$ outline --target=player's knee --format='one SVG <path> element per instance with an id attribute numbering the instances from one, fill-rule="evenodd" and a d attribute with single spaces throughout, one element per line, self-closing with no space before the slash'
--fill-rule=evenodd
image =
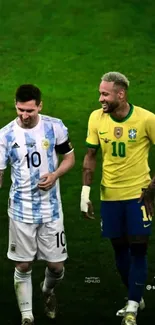
<path id="1" fill-rule="evenodd" d="M 64 267 L 64 262 L 48 262 L 47 265 L 49 269 L 50 270 L 55 272 L 58 273 L 62 271 Z"/>
<path id="2" fill-rule="evenodd" d="M 24 273 L 29 272 L 32 268 L 32 262 L 19 262 L 21 263 L 16 263 L 16 268 L 19 272 L 23 272 Z"/>
<path id="3" fill-rule="evenodd" d="M 147 245 L 148 247 L 147 243 L 132 243 L 130 247 L 131 255 L 132 256 L 145 256 L 147 253 Z"/>
<path id="4" fill-rule="evenodd" d="M 124 240 L 119 238 L 114 238 L 116 239 L 111 239 L 111 242 L 114 250 L 117 255 L 122 253 L 123 252 L 128 250 L 129 249 L 129 245 L 127 241 Z"/>
<path id="5" fill-rule="evenodd" d="M 45 271 L 45 274 L 56 280 L 62 280 L 64 277 L 65 269 L 63 266 L 62 269 L 54 269 L 52 268 L 51 270 L 48 266 Z"/>
<path id="6" fill-rule="evenodd" d="M 22 272 L 16 268 L 15 267 L 14 276 L 14 282 L 15 284 L 27 281 L 29 281 L 29 280 L 31 277 L 32 270 L 26 272 Z"/>

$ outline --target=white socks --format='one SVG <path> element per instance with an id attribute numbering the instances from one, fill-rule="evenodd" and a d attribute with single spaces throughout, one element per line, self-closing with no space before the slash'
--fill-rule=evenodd
<path id="1" fill-rule="evenodd" d="M 63 279 L 64 275 L 64 269 L 65 271 L 64 266 L 62 270 L 58 273 L 55 272 L 48 269 L 50 268 L 46 267 L 45 272 L 45 277 L 42 289 L 43 293 L 51 294 L 52 293 L 55 286 Z"/>
<path id="2" fill-rule="evenodd" d="M 15 267 L 14 278 L 14 286 L 17 299 L 19 308 L 22 316 L 22 319 L 27 318 L 29 318 L 33 320 L 32 307 L 32 288 L 31 273 L 32 271 L 25 272 L 21 272 L 16 268 Z"/>
<path id="3" fill-rule="evenodd" d="M 126 310 L 126 312 L 132 312 L 137 314 L 138 306 L 139 308 L 139 303 L 135 301 L 129 300 L 128 299 L 128 304 Z"/>

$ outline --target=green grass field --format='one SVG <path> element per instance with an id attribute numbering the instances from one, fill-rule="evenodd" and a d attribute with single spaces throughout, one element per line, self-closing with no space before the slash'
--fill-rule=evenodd
<path id="1" fill-rule="evenodd" d="M 103 73 L 114 70 L 126 74 L 131 83 L 129 94 L 129 101 L 155 112 L 154 90 L 155 86 L 155 31 L 155 2 L 151 0 L 144 1 L 136 0 L 125 1 L 81 0 L 44 0 L 40 1 L 34 0 L 9 1 L 0 0 L 0 65 L 1 69 L 0 90 L 0 128 L 6 124 L 15 117 L 14 100 L 14 94 L 17 87 L 24 83 L 34 83 L 40 87 L 43 93 L 44 108 L 43 113 L 61 118 L 70 129 L 70 137 L 75 148 L 76 160 L 76 166 L 70 173 L 62 178 L 61 186 L 65 217 L 65 224 L 68 243 L 69 259 L 66 264 L 66 276 L 64 282 L 57 289 L 60 311 L 57 324 L 92 325 L 121 324 L 121 319 L 115 317 L 116 310 L 122 306 L 126 292 L 115 269 L 113 258 L 113 253 L 108 240 L 101 240 L 100 233 L 99 201 L 100 163 L 99 159 L 92 189 L 92 197 L 97 217 L 95 221 L 82 220 L 79 210 L 79 205 L 81 186 L 82 162 L 85 151 L 85 141 L 88 117 L 91 111 L 100 107 L 98 100 L 98 86 Z M 6 258 L 8 235 L 7 200 L 10 182 L 9 169 L 5 175 L 4 187 L 1 191 L 0 205 L 1 209 L 0 253 L 1 273 L 0 296 L 1 324 L 15 325 L 20 323 L 20 315 L 18 310 L 14 293 L 13 282 L 14 265 Z M 44 275 L 44 264 L 39 262 L 34 265 L 33 273 L 34 305 L 35 325 L 49 324 L 43 313 L 42 300 L 39 285 Z M 155 298 L 155 290 L 146 291 L 145 295 L 147 309 L 139 315 L 138 320 L 141 325 L 155 322 L 154 304 Z M 154 232 L 150 241 L 149 258 L 149 274 L 147 284 L 153 284 L 153 278 L 155 274 L 155 237 Z M 150 156 L 150 163 L 152 174 L 155 170 L 155 152 L 152 148 Z M 86 277 L 99 277 L 99 283 L 86 283 Z"/>

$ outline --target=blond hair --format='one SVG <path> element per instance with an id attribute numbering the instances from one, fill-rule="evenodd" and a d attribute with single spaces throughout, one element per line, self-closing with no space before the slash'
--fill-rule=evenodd
<path id="1" fill-rule="evenodd" d="M 122 74 L 119 72 L 112 71 L 112 72 L 105 73 L 102 77 L 101 80 L 104 81 L 110 82 L 114 82 L 114 85 L 116 85 L 120 86 L 126 90 L 128 89 L 130 81 L 129 83 L 129 81 L 126 76 Z"/>

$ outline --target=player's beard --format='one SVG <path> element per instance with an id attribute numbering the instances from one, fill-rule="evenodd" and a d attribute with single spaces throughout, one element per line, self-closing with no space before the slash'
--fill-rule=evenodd
<path id="1" fill-rule="evenodd" d="M 24 127 L 26 128 L 30 128 L 31 126 L 31 122 L 30 118 L 26 119 L 22 119 L 21 117 L 21 122 Z"/>
<path id="2" fill-rule="evenodd" d="M 114 102 L 110 102 L 112 103 L 106 102 L 102 103 L 102 106 L 104 113 L 111 113 L 115 111 L 119 105 L 120 104 L 116 101 Z"/>
<path id="3" fill-rule="evenodd" d="M 20 117 L 21 123 L 24 128 L 33 128 L 37 123 L 36 122 L 36 118 L 32 118 L 32 116 L 30 119 L 30 117 L 26 119 L 22 119 L 22 117 Z"/>

